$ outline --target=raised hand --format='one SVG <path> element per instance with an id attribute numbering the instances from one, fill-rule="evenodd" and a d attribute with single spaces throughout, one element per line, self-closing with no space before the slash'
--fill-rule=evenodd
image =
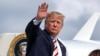
<path id="1" fill-rule="evenodd" d="M 37 16 L 37 20 L 42 20 L 47 17 L 48 13 L 47 8 L 48 10 L 48 4 L 44 3 L 42 3 L 38 8 Z"/>

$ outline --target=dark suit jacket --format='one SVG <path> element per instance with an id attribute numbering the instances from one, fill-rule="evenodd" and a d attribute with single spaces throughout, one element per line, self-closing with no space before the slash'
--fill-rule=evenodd
<path id="1" fill-rule="evenodd" d="M 26 28 L 26 34 L 28 39 L 27 50 L 27 54 L 25 55 L 30 56 L 52 56 L 53 52 L 53 48 L 54 46 L 51 38 L 49 33 L 45 30 L 41 30 L 39 26 L 40 26 L 40 24 L 36 25 L 33 24 L 33 20 L 30 22 L 29 23 Z M 62 53 L 62 56 L 66 56 L 66 49 L 62 43 L 58 40 L 58 41 L 60 44 L 61 49 Z"/>

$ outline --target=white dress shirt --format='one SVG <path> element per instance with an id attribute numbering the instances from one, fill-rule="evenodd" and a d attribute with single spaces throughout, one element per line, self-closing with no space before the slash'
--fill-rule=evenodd
<path id="1" fill-rule="evenodd" d="M 62 56 L 61 47 L 60 49 L 60 44 L 58 42 L 57 40 L 57 42 L 58 52 L 58 56 Z"/>

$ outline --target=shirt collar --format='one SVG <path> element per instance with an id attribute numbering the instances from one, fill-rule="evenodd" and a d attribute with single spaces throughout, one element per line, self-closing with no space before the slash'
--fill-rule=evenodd
<path id="1" fill-rule="evenodd" d="M 51 36 L 51 38 L 57 40 L 58 38 L 59 37 L 55 37 Z"/>

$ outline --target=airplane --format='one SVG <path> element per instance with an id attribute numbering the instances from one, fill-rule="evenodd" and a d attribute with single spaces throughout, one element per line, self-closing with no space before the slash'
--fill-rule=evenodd
<path id="1" fill-rule="evenodd" d="M 88 56 L 91 52 L 92 51 L 96 49 L 100 49 L 100 41 L 98 41 L 90 40 L 94 29 L 95 29 L 96 24 L 100 17 L 100 13 L 94 13 L 91 18 L 87 21 L 81 29 L 76 35 L 73 39 L 73 40 L 66 41 L 63 43 L 66 43 L 66 47 L 68 51 L 68 56 Z"/>
<path id="2" fill-rule="evenodd" d="M 100 41 L 97 41 L 91 40 L 91 37 L 94 30 L 97 22 L 100 18 L 100 13 L 96 12 L 98 13 L 94 13 L 90 18 L 84 25 L 80 30 L 75 36 L 72 40 L 66 40 L 62 41 L 61 39 L 58 40 L 61 40 L 66 47 L 67 51 L 67 55 L 70 56 L 88 56 L 91 52 L 92 51 L 96 49 L 100 49 Z M 23 41 L 27 41 L 24 39 L 26 39 L 26 35 L 23 33 L 2 33 L 4 34 L 0 34 L 0 56 L 13 56 L 18 55 L 16 53 L 16 49 L 15 51 L 16 47 L 18 50 L 18 46 L 16 45 L 20 45 L 17 43 L 20 43 L 22 41 L 23 42 L 22 38 L 23 39 L 25 40 Z M 24 44 L 24 45 L 28 43 L 26 43 L 24 43 L 26 42 L 20 44 Z"/>

